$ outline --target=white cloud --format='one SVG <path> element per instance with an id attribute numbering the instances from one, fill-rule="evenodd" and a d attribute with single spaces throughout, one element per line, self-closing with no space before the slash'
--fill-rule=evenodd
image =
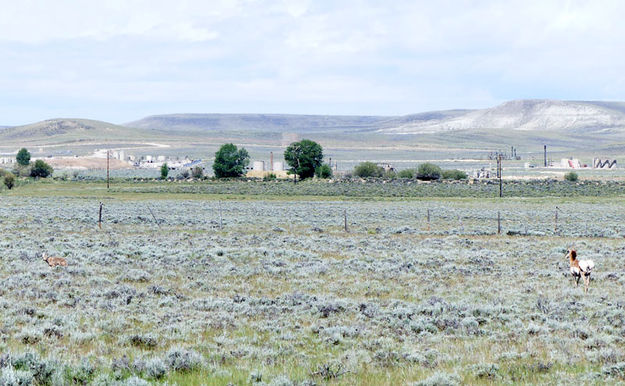
<path id="1" fill-rule="evenodd" d="M 0 83 L 4 96 L 0 96 L 0 104 L 15 108 L 0 108 L 0 124 L 32 119 L 14 115 L 16 103 L 39 104 L 42 110 L 56 111 L 83 103 L 83 109 L 93 108 L 95 117 L 116 121 L 131 120 L 163 106 L 189 111 L 193 108 L 251 111 L 272 107 L 273 112 L 336 112 L 374 114 L 410 113 L 429 109 L 485 106 L 518 97 L 552 97 L 574 99 L 625 99 L 623 80 L 625 25 L 620 19 L 625 12 L 625 3 L 618 1 L 472 1 L 442 0 L 437 2 L 400 0 L 384 3 L 371 0 L 314 1 L 306 0 L 224 0 L 218 1 L 112 0 L 107 2 L 59 0 L 53 2 L 26 0 L 5 3 L 0 14 Z"/>

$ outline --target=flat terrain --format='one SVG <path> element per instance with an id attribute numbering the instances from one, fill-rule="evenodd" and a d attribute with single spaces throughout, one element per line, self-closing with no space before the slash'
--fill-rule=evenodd
<path id="1" fill-rule="evenodd" d="M 101 384 L 153 382 L 187 384 L 293 384 L 446 384 L 463 383 L 568 384 L 619 383 L 625 379 L 623 237 L 625 233 L 625 198 L 617 192 L 606 197 L 470 198 L 421 198 L 296 194 L 249 194 L 243 182 L 228 192 L 200 189 L 209 183 L 186 184 L 201 191 L 170 188 L 176 183 L 120 184 L 107 191 L 102 183 L 32 183 L 0 194 L 0 358 L 3 380 L 20 378 L 50 385 L 96 381 Z M 588 295 L 573 285 L 564 251 L 574 245 L 582 258 L 591 258 L 597 263 Z M 43 252 L 67 258 L 68 266 L 49 269 L 39 254 Z M 96 224 L 99 201 L 104 203 L 102 230 Z M 497 235 L 497 212 L 502 218 L 502 235 Z M 557 229 L 554 218 L 555 206 L 560 208 Z"/>

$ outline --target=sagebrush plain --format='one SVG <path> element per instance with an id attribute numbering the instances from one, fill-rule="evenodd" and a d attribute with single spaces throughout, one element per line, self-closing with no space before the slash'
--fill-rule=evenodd
<path id="1" fill-rule="evenodd" d="M 625 214 L 623 197 L 453 198 L 385 198 L 303 195 L 277 196 L 242 193 L 199 194 L 159 183 L 133 189 L 93 183 L 34 183 L 0 196 L 0 353 L 2 383 L 43 384 L 311 384 L 424 384 L 539 383 L 582 384 L 621 383 L 625 378 L 625 302 L 623 298 Z M 573 245 L 581 257 L 594 259 L 597 266 L 587 295 L 573 284 L 564 252 Z M 66 258 L 69 266 L 50 269 L 40 256 L 42 252 Z M 102 229 L 97 226 L 99 202 L 104 204 Z M 497 215 L 501 218 L 501 234 L 497 234 Z"/>

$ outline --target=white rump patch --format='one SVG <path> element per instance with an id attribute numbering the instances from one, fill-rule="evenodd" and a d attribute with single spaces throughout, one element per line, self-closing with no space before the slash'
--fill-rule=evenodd
<path id="1" fill-rule="evenodd" d="M 584 273 L 588 273 L 593 269 L 595 265 L 593 261 L 591 260 L 580 260 L 579 263 L 580 268 Z"/>

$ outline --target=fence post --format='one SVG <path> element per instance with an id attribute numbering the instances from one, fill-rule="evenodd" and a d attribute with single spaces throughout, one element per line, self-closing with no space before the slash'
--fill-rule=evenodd
<path id="1" fill-rule="evenodd" d="M 560 210 L 558 206 L 556 206 L 555 209 L 555 215 L 554 220 L 555 218 L 554 232 L 557 233 L 558 233 L 558 213 Z"/>
<path id="2" fill-rule="evenodd" d="M 500 235 L 501 233 L 501 220 L 500 211 L 498 211 L 497 222 L 497 234 Z"/>
<path id="3" fill-rule="evenodd" d="M 99 212 L 98 225 L 101 230 L 102 227 L 102 218 L 103 204 L 104 203 L 100 202 L 99 207 Z"/>
<path id="4" fill-rule="evenodd" d="M 346 209 L 344 209 L 344 226 L 345 232 L 349 232 L 348 227 L 347 216 Z"/>
<path id="5" fill-rule="evenodd" d="M 458 219 L 461 230 L 461 232 L 464 232 L 464 227 L 462 222 L 461 217 L 462 216 L 458 215 Z"/>
<path id="6" fill-rule="evenodd" d="M 429 233 L 430 229 L 430 210 L 428 207 L 427 212 L 427 230 Z"/>

